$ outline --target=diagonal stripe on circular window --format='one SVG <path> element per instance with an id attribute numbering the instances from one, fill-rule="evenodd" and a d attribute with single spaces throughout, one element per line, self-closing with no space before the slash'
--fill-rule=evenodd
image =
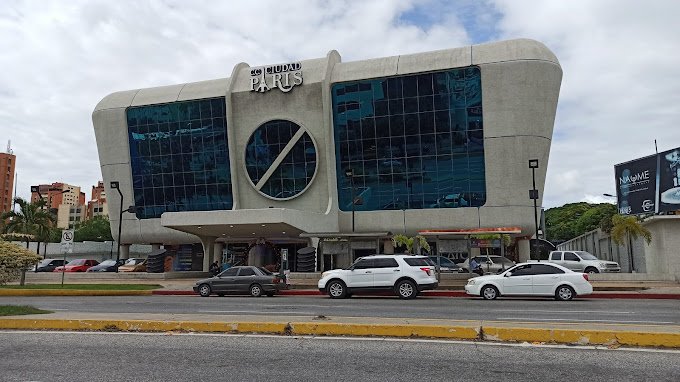
<path id="1" fill-rule="evenodd" d="M 251 136 L 246 147 L 245 160 L 247 173 L 252 184 L 260 193 L 273 199 L 282 200 L 292 199 L 306 190 L 310 184 L 316 171 L 317 161 L 317 152 L 315 144 L 307 131 L 294 122 L 283 120 L 272 120 L 258 127 Z"/>

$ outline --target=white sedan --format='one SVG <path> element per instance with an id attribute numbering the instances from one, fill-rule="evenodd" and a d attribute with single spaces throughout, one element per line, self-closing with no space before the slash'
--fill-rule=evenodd
<path id="1" fill-rule="evenodd" d="M 567 301 L 578 295 L 584 295 L 591 294 L 593 290 L 592 286 L 589 282 L 587 274 L 574 272 L 560 265 L 544 262 L 520 263 L 502 273 L 495 275 L 482 276 L 469 279 L 468 283 L 465 288 L 467 294 L 482 297 L 488 300 L 493 300 L 500 296 L 551 296 L 558 300 Z"/>

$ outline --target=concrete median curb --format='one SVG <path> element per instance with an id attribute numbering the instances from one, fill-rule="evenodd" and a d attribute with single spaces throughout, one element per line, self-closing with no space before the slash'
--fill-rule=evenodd
<path id="1" fill-rule="evenodd" d="M 637 329 L 623 330 L 603 329 L 581 329 L 581 325 L 567 325 L 544 327 L 527 327 L 530 323 L 515 323 L 468 321 L 443 325 L 415 324 L 348 323 L 322 321 L 318 322 L 295 321 L 265 322 L 235 322 L 136 320 L 66 319 L 0 318 L 0 330 L 55 330 L 133 332 L 190 332 L 291 335 L 381 337 L 408 338 L 429 338 L 463 340 L 545 343 L 590 345 L 680 348 L 680 332 L 664 330 L 669 328 L 649 326 L 643 330 Z"/>

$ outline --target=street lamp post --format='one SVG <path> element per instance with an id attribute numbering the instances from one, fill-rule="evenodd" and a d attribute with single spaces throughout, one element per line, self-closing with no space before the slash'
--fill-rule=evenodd
<path id="1" fill-rule="evenodd" d="M 356 200 L 354 182 L 354 176 L 353 169 L 349 168 L 350 169 L 345 170 L 345 175 L 350 179 L 351 189 L 351 193 L 352 217 L 352 232 L 355 232 L 355 204 Z"/>
<path id="2" fill-rule="evenodd" d="M 120 241 L 122 225 L 123 202 L 124 198 L 122 193 L 120 190 L 118 181 L 110 181 L 110 188 L 116 189 L 119 194 L 120 198 L 119 218 L 119 222 L 117 242 L 117 251 L 116 264 L 118 264 L 120 257 Z M 116 273 L 118 273 L 118 267 L 116 267 Z"/>
<path id="3" fill-rule="evenodd" d="M 530 199 L 532 199 L 534 206 L 535 226 L 536 238 L 533 246 L 535 256 L 536 254 L 536 243 L 538 239 L 538 231 L 539 233 L 538 225 L 537 202 L 539 197 L 539 193 L 536 188 L 535 175 L 535 171 L 539 164 L 538 159 L 529 159 L 529 167 L 532 171 L 532 188 L 529 192 Z M 536 256 L 539 258 L 536 260 L 540 261 L 540 256 Z"/>

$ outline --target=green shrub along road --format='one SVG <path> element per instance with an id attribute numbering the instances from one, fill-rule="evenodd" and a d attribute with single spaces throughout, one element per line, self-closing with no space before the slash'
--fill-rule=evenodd
<path id="1" fill-rule="evenodd" d="M 0 316 L 7 316 L 24 315 L 37 314 L 41 314 L 54 313 L 51 311 L 43 310 L 39 309 L 29 306 L 2 305 L 0 305 Z"/>

